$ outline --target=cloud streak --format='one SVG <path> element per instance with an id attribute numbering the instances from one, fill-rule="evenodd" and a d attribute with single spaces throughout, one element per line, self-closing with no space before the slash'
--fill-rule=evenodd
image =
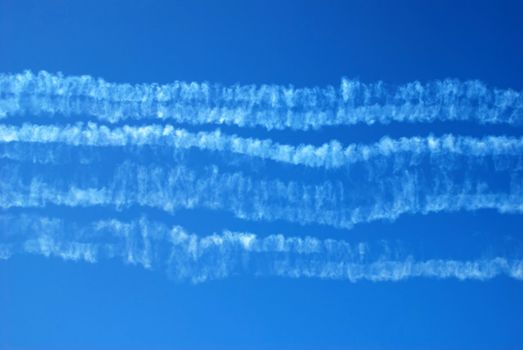
<path id="1" fill-rule="evenodd" d="M 200 172 L 181 166 L 170 167 L 150 165 L 145 166 L 130 162 L 125 162 L 114 169 L 111 173 L 101 174 L 88 167 L 76 170 L 69 178 L 62 179 L 60 167 L 57 172 L 47 171 L 50 167 L 40 166 L 36 176 L 27 176 L 20 164 L 8 164 L 0 168 L 1 207 L 5 209 L 16 207 L 26 208 L 53 205 L 73 207 L 106 206 L 122 209 L 138 206 L 158 209 L 171 213 L 181 209 L 203 209 L 225 211 L 241 219 L 253 221 L 271 221 L 282 220 L 302 225 L 311 224 L 327 225 L 339 228 L 351 228 L 355 224 L 383 220 L 394 220 L 405 214 L 423 214 L 443 212 L 472 211 L 483 209 L 494 209 L 501 213 L 521 213 L 523 209 L 523 187 L 520 174 L 509 167 L 501 176 L 512 176 L 507 186 L 498 189 L 492 188 L 479 176 L 466 174 L 464 179 L 453 179 L 444 171 L 438 174 L 431 170 L 427 176 L 416 169 L 386 176 L 366 179 L 366 174 L 354 181 L 327 181 L 317 184 L 308 184 L 296 181 L 264 180 L 249 177 L 240 172 L 222 173 L 215 165 Z M 87 181 L 84 174 L 88 174 Z"/>
<path id="2" fill-rule="evenodd" d="M 343 79 L 339 87 L 311 88 L 295 88 L 291 86 L 263 85 L 236 85 L 228 87 L 217 84 L 176 82 L 164 85 L 154 84 L 117 84 L 87 76 L 66 76 L 44 72 L 36 74 L 27 72 L 20 74 L 0 74 L 0 116 L 32 114 L 36 115 L 45 114 L 71 116 L 89 115 L 108 122 L 118 122 L 129 120 L 159 119 L 196 125 L 209 124 L 235 125 L 242 127 L 262 127 L 266 129 L 283 129 L 306 130 L 330 126 L 400 122 L 471 121 L 481 124 L 500 124 L 521 125 L 523 118 L 523 98 L 521 92 L 490 88 L 478 81 L 443 80 L 424 84 L 415 82 L 400 86 L 391 86 L 383 83 L 365 84 L 358 81 Z"/>
<path id="3" fill-rule="evenodd" d="M 492 136 L 480 138 L 452 135 L 402 138 L 396 139 L 385 137 L 373 144 L 351 144 L 345 147 L 335 140 L 320 146 L 305 144 L 294 145 L 277 143 L 269 139 L 246 138 L 225 134 L 220 131 L 194 133 L 168 125 L 126 126 L 112 128 L 94 123 L 68 125 L 67 126 L 26 124 L 19 126 L 0 124 L 0 142 L 63 143 L 68 145 L 99 146 L 155 145 L 168 146 L 179 149 L 195 148 L 208 151 L 227 152 L 296 165 L 312 167 L 337 168 L 360 162 L 364 162 L 376 157 L 392 157 L 399 154 L 407 154 L 413 157 L 429 156 L 443 158 L 449 155 L 464 155 L 470 157 L 481 157 L 501 155 L 519 156 L 523 155 L 523 138 Z"/>
<path id="4" fill-rule="evenodd" d="M 196 283 L 214 279 L 242 275 L 330 279 L 357 282 L 363 280 L 378 281 L 398 281 L 419 277 L 444 279 L 451 278 L 462 280 L 487 280 L 502 275 L 519 280 L 523 279 L 523 260 L 497 257 L 463 261 L 439 259 L 417 260 L 411 255 L 407 255 L 384 243 L 379 247 L 360 242 L 356 243 L 330 239 L 320 239 L 312 237 L 288 237 L 281 235 L 258 236 L 251 233 L 225 231 L 220 234 L 201 236 L 189 233 L 180 226 L 168 227 L 160 223 L 150 221 L 143 217 L 139 220 L 124 222 L 115 219 L 101 220 L 80 225 L 65 220 L 31 215 L 0 216 L 0 225 L 10 227 L 0 235 L 2 245 L 0 251 L 4 260 L 15 254 L 27 253 L 78 261 L 95 262 L 102 259 L 119 259 L 129 264 L 140 265 L 147 269 L 164 270 L 172 277 L 179 280 L 189 280 Z"/>

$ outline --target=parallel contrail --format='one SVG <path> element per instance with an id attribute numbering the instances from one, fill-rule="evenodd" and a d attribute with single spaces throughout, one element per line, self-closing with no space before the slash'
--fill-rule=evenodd
<path id="1" fill-rule="evenodd" d="M 356 282 L 361 280 L 380 281 L 397 281 L 418 277 L 467 280 L 486 280 L 503 275 L 519 280 L 523 279 L 523 260 L 500 257 L 468 261 L 433 259 L 418 261 L 411 256 L 385 249 L 375 250 L 366 243 L 350 243 L 346 241 L 308 237 L 286 237 L 282 235 L 272 235 L 261 237 L 251 233 L 225 231 L 221 234 L 215 234 L 201 237 L 187 232 L 179 226 L 169 227 L 159 223 L 151 222 L 144 218 L 129 222 L 107 220 L 78 225 L 65 220 L 34 216 L 0 217 L 0 225 L 7 229 L 0 235 L 0 258 L 7 259 L 14 254 L 25 253 L 59 257 L 68 260 L 95 262 L 101 259 L 117 258 L 131 264 L 138 264 L 149 269 L 165 269 L 172 278 L 197 282 L 243 274 L 259 276 L 276 276 L 296 278 L 312 278 L 345 280 Z"/>
<path id="2" fill-rule="evenodd" d="M 472 156 L 523 155 L 523 138 L 499 136 L 489 136 L 481 138 L 447 135 L 439 137 L 416 137 L 393 139 L 385 137 L 373 144 L 351 144 L 344 147 L 337 140 L 318 146 L 307 144 L 293 145 L 276 143 L 269 139 L 242 138 L 236 135 L 223 134 L 220 130 L 194 133 L 168 125 L 126 126 L 113 128 L 93 123 L 69 125 L 68 126 L 26 124 L 19 126 L 0 124 L 0 143 L 17 142 L 62 143 L 70 145 L 105 146 L 150 145 L 166 145 L 181 149 L 195 148 L 213 151 L 223 151 L 297 165 L 302 165 L 312 167 L 337 168 L 358 162 L 367 161 L 371 158 L 380 156 L 385 157 L 406 153 L 412 157 L 421 156 L 444 157 L 449 154 Z"/>
<path id="3" fill-rule="evenodd" d="M 109 83 L 89 76 L 68 76 L 43 72 L 36 74 L 26 72 L 22 74 L 0 74 L 0 117 L 29 114 L 45 114 L 69 116 L 93 116 L 103 121 L 116 122 L 132 119 L 170 119 L 176 122 L 196 125 L 205 124 L 220 124 L 273 129 L 286 129 L 305 130 L 331 126 L 400 122 L 471 121 L 481 124 L 500 124 L 521 125 L 523 121 L 523 97 L 521 92 L 489 88 L 477 81 L 446 80 L 423 84 L 416 82 L 397 87 L 387 85 L 383 83 L 369 84 L 343 79 L 339 88 L 295 88 L 291 86 L 263 85 L 258 87 L 253 85 L 225 87 L 217 84 L 175 82 L 167 85 L 149 84 L 134 85 Z"/>
<path id="4" fill-rule="evenodd" d="M 109 174 L 96 174 L 92 168 L 81 169 L 64 181 L 57 173 L 48 172 L 43 165 L 37 175 L 28 177 L 16 164 L 7 164 L 0 168 L 0 208 L 26 207 L 44 207 L 50 204 L 72 207 L 109 206 L 121 209 L 136 206 L 155 208 L 171 213 L 177 210 L 197 208 L 226 211 L 241 219 L 256 221 L 269 221 L 282 220 L 303 225 L 308 224 L 318 224 L 350 229 L 354 224 L 370 222 L 377 220 L 394 220 L 404 214 L 424 214 L 442 212 L 471 211 L 482 209 L 494 209 L 501 213 L 523 213 L 523 185 L 520 172 L 504 172 L 502 177 L 509 176 L 513 177 L 499 189 L 491 188 L 481 177 L 477 179 L 466 174 L 464 180 L 459 181 L 449 178 L 445 172 L 438 175 L 433 171 L 426 175 L 414 170 L 369 180 L 359 180 L 354 183 L 329 181 L 314 185 L 291 181 L 254 179 L 241 173 L 221 173 L 216 166 L 199 173 L 182 166 L 168 168 L 160 166 L 142 166 L 127 161 Z M 86 179 L 83 174 L 90 174 Z"/>
<path id="5" fill-rule="evenodd" d="M 480 138 L 453 135 L 401 138 L 384 137 L 373 144 L 344 144 L 334 140 L 321 145 L 277 143 L 271 139 L 256 139 L 215 131 L 192 132 L 173 124 L 203 125 L 207 124 L 285 130 L 314 130 L 329 126 L 402 122 L 421 123 L 457 121 L 518 126 L 523 124 L 523 93 L 491 88 L 477 81 L 446 80 L 423 84 L 417 82 L 397 87 L 381 83 L 369 84 L 343 79 L 339 87 L 305 88 L 272 85 L 227 87 L 205 83 L 139 84 L 116 84 L 85 76 L 25 72 L 21 74 L 0 74 L 0 117 L 10 123 L 13 119 L 39 116 L 55 125 L 21 124 L 0 124 L 0 260 L 16 254 L 31 253 L 92 262 L 114 258 L 153 269 L 164 269 L 174 278 L 198 282 L 240 274 L 373 281 L 396 281 L 416 277 L 471 279 L 485 280 L 501 275 L 523 280 L 523 260 L 503 254 L 472 260 L 453 260 L 400 254 L 401 250 L 388 247 L 385 252 L 377 252 L 370 244 L 309 237 L 259 236 L 249 233 L 228 231 L 203 237 L 192 234 L 177 226 L 171 227 L 142 218 L 134 221 L 103 220 L 85 224 L 34 215 L 5 215 L 53 205 L 67 207 L 105 207 L 118 210 L 152 208 L 172 213 L 182 209 L 220 210 L 240 219 L 254 221 L 285 221 L 301 225 L 316 224 L 342 228 L 378 220 L 394 220 L 402 215 L 494 209 L 500 213 L 523 213 L 523 137 L 488 136 Z M 187 161 L 200 170 L 188 168 L 183 161 L 155 164 L 144 145 L 157 146 L 164 152 L 175 152 L 192 157 L 191 149 L 226 154 L 226 165 L 235 165 L 238 159 L 261 159 L 319 170 L 292 168 L 291 180 L 267 179 L 250 166 L 245 172 L 223 172 L 216 166 Z M 320 178 L 333 173 L 337 180 L 309 183 L 294 180 L 315 178 L 307 174 L 346 167 L 345 172 L 322 172 Z M 290 167 L 282 166 L 278 176 L 288 176 Z M 84 118 L 97 120 L 102 124 L 77 122 Z M 122 152 L 127 160 L 116 163 Z M 297 177 L 295 170 L 306 174 Z M 122 123 L 106 127 L 105 123 Z"/>

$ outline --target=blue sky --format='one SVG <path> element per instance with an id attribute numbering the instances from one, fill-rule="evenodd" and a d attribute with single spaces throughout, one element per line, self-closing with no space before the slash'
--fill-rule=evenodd
<path id="1" fill-rule="evenodd" d="M 339 87 L 343 77 L 371 84 L 380 80 L 395 86 L 418 80 L 422 83 L 449 78 L 480 81 L 490 88 L 523 90 L 521 6 L 518 1 L 360 1 L 285 1 L 242 2 L 94 1 L 83 3 L 0 0 L 0 72 L 11 74 L 44 70 L 69 76 L 86 74 L 116 83 L 170 83 L 176 80 L 231 84 L 273 84 L 297 87 Z M 522 347 L 523 282 L 502 275 L 485 281 L 425 278 L 383 282 L 254 276 L 246 273 L 199 283 L 173 278 L 173 272 L 157 267 L 150 270 L 114 259 L 100 259 L 96 264 L 28 254 L 17 254 L 0 262 L 0 349 L 217 349 L 400 348 L 404 349 L 433 348 L 516 349 Z M 124 161 L 164 169 L 182 165 L 202 175 L 209 164 L 217 164 L 223 174 L 240 173 L 253 179 L 295 181 L 313 184 L 340 181 L 357 199 L 372 201 L 377 183 L 385 178 L 380 167 L 388 160 L 376 161 L 376 180 L 364 177 L 366 168 L 328 170 L 197 149 L 176 151 L 169 147 L 144 147 L 22 145 L 11 148 L 2 143 L 2 150 L 37 159 L 51 153 L 60 161 L 52 166 L 0 158 L 2 173 L 2 215 L 14 219 L 1 222 L 2 237 L 26 233 L 16 219 L 26 215 L 53 217 L 87 229 L 93 221 L 114 219 L 126 222 L 146 217 L 153 225 L 180 226 L 190 233 L 206 236 L 228 230 L 253 233 L 261 237 L 275 234 L 370 243 L 372 253 L 384 241 L 403 255 L 413 253 L 416 259 L 484 259 L 500 255 L 521 258 L 522 215 L 489 209 L 402 214 L 395 220 L 379 220 L 360 223 L 349 229 L 333 225 L 282 218 L 258 220 L 242 218 L 230 203 L 236 198 L 233 190 L 222 195 L 222 206 L 216 210 L 208 206 L 171 210 L 133 203 L 118 209 L 114 204 L 78 206 L 56 203 L 28 207 L 7 205 L 12 198 L 6 189 L 17 184 L 6 179 L 26 181 L 39 174 L 60 189 L 72 182 L 96 187 L 109 184 L 116 171 L 133 177 L 132 168 L 114 168 Z M 318 146 L 335 139 L 343 145 L 376 143 L 383 137 L 440 137 L 449 134 L 480 138 L 488 135 L 521 138 L 522 126 L 502 124 L 485 125 L 472 121 L 427 123 L 356 124 L 322 128 L 316 131 L 282 130 L 220 125 L 222 134 L 271 140 L 281 144 L 310 144 Z M 501 191 L 521 177 L 521 152 L 483 162 L 467 155 L 422 161 L 411 169 L 428 188 L 446 174 L 456 179 L 458 189 L 468 178 Z M 136 119 L 111 125 L 88 114 L 74 116 L 27 113 L 0 121 L 18 127 L 23 123 L 60 124 L 87 120 L 116 127 L 128 124 L 138 127 L 148 123 Z M 217 125 L 173 124 L 190 132 L 214 131 Z M 248 214 L 250 198 L 239 198 Z M 63 232 L 66 238 L 79 233 L 71 228 Z M 521 204 L 521 191 L 511 198 Z M 453 172 L 437 173 L 447 165 Z"/>

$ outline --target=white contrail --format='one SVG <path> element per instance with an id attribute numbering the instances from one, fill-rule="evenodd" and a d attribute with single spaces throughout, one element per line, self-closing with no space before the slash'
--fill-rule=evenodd
<path id="1" fill-rule="evenodd" d="M 22 74 L 0 74 L 0 116 L 31 114 L 58 114 L 66 116 L 93 116 L 105 121 L 116 122 L 128 119 L 170 119 L 179 123 L 198 124 L 221 124 L 254 127 L 258 126 L 268 129 L 293 129 L 300 130 L 315 129 L 327 126 L 400 122 L 471 121 L 483 124 L 505 124 L 520 125 L 523 121 L 523 98 L 521 92 L 489 88 L 477 81 L 446 80 L 423 84 L 416 82 L 397 87 L 381 83 L 369 84 L 343 79 L 339 88 L 295 88 L 291 86 L 263 85 L 258 87 L 251 85 L 226 87 L 216 84 L 175 82 L 167 85 L 151 84 L 134 85 L 109 83 L 89 76 L 75 76 L 65 77 L 60 74 L 26 72 Z"/>
<path id="2" fill-rule="evenodd" d="M 337 140 L 318 146 L 307 144 L 294 145 L 277 143 L 269 139 L 242 138 L 236 135 L 223 134 L 220 130 L 194 133 L 168 125 L 127 126 L 113 128 L 93 123 L 69 125 L 38 125 L 25 123 L 21 126 L 0 124 L 0 143 L 19 142 L 62 143 L 70 145 L 105 146 L 150 145 L 165 145 L 180 149 L 195 148 L 212 151 L 224 151 L 247 156 L 287 163 L 312 167 L 337 168 L 359 162 L 365 161 L 378 156 L 387 157 L 399 154 L 408 154 L 412 157 L 422 156 L 445 157 L 450 154 L 481 157 L 500 155 L 523 156 L 523 138 L 500 136 L 490 136 L 479 138 L 452 135 L 402 138 L 396 139 L 385 137 L 373 144 L 351 144 L 344 147 Z"/>
<path id="3" fill-rule="evenodd" d="M 351 228 L 354 224 L 382 220 L 394 220 L 404 214 L 424 214 L 442 212 L 471 211 L 482 209 L 494 209 L 501 213 L 523 213 L 523 186 L 521 172 L 509 168 L 500 175 L 504 185 L 498 189 L 493 188 L 481 177 L 475 178 L 474 171 L 463 173 L 464 179 L 453 179 L 445 172 L 430 171 L 427 176 L 416 169 L 367 179 L 363 178 L 353 182 L 329 181 L 318 184 L 306 184 L 294 181 L 266 180 L 255 179 L 240 173 L 221 173 L 216 166 L 199 173 L 181 165 L 170 168 L 158 166 L 142 166 L 127 161 L 108 174 L 98 174 L 90 167 L 73 172 L 69 177 L 47 171 L 42 171 L 33 176 L 30 171 L 21 171 L 18 164 L 6 164 L 0 168 L 0 208 L 23 207 L 44 207 L 49 204 L 69 207 L 110 206 L 119 209 L 140 206 L 159 209 L 171 213 L 177 210 L 197 208 L 226 211 L 241 219 L 270 221 L 281 220 L 301 224 L 319 224 L 342 228 Z M 82 174 L 90 174 L 89 180 Z"/>
<path id="4" fill-rule="evenodd" d="M 7 259 L 12 255 L 26 253 L 60 257 L 67 260 L 95 262 L 101 259 L 119 258 L 127 263 L 140 265 L 149 269 L 166 269 L 170 276 L 182 280 L 197 282 L 243 274 L 258 276 L 279 276 L 295 278 L 314 278 L 344 280 L 355 282 L 362 280 L 379 281 L 398 281 L 417 277 L 486 280 L 503 275 L 519 280 L 523 279 L 523 260 L 500 257 L 467 261 L 436 259 L 417 261 L 412 256 L 396 251 L 388 245 L 376 248 L 366 243 L 350 243 L 346 241 L 308 237 L 287 237 L 278 234 L 261 237 L 251 233 L 225 231 L 221 234 L 215 234 L 201 237 L 187 232 L 179 226 L 169 227 L 159 223 L 151 222 L 144 218 L 129 222 L 106 220 L 79 225 L 59 219 L 22 215 L 15 217 L 0 217 L 0 224 L 8 229 L 1 235 L 0 258 Z"/>
<path id="5" fill-rule="evenodd" d="M 38 143 L 14 142 L 4 143 L 0 142 L 0 160 L 9 160 L 13 161 L 40 164 L 54 164 L 54 165 L 71 163 L 72 164 L 90 164 L 99 163 L 107 158 L 107 153 L 98 147 L 90 146 L 78 147 L 60 143 L 50 143 L 46 144 Z M 145 151 L 141 149 L 135 149 L 121 148 L 121 153 L 130 157 L 134 154 L 144 155 Z M 171 158 L 171 160 L 180 153 L 175 152 Z"/>

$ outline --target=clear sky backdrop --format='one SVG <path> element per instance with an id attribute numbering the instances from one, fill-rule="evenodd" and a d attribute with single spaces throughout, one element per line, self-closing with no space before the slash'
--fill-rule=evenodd
<path id="1" fill-rule="evenodd" d="M 232 83 L 268 83 L 313 86 L 338 85 L 343 76 L 369 82 L 380 80 L 397 84 L 418 80 L 423 82 L 441 78 L 478 79 L 499 88 L 523 89 L 523 3 L 519 1 L 253 1 L 51 1 L 0 0 L 0 71 L 16 73 L 27 69 L 62 72 L 67 75 L 88 74 L 116 82 L 169 82 L 176 80 Z M 152 272 L 112 261 L 89 264 L 19 255 L 0 264 L 0 349 L 239 349 L 396 348 L 517 349 L 523 347 L 523 283 L 505 278 L 484 282 L 418 279 L 395 283 L 382 283 L 239 277 L 195 285 L 170 281 L 163 272 Z M 154 212 L 145 213 L 172 224 L 181 224 L 193 232 L 206 234 L 226 228 L 264 233 L 281 233 L 365 240 L 370 235 L 403 239 L 427 237 L 427 242 L 466 251 L 469 238 L 460 243 L 461 235 L 486 236 L 499 234 L 520 236 L 523 219 L 514 215 L 499 215 L 490 211 L 403 217 L 394 223 L 362 224 L 350 232 L 311 225 L 305 227 L 284 223 L 246 223 L 219 212 L 195 211 L 178 212 L 174 217 Z M 308 142 L 318 144 L 334 138 L 344 143 L 375 141 L 384 136 L 438 135 L 449 132 L 478 136 L 488 134 L 522 135 L 522 128 L 490 127 L 438 123 L 429 125 L 358 126 L 326 129 L 312 133 L 241 130 L 231 127 L 222 129 L 249 136 L 271 137 L 282 142 Z M 112 215 L 103 209 L 77 210 L 50 208 L 61 216 Z M 140 213 L 132 212 L 114 214 L 131 219 Z"/>

